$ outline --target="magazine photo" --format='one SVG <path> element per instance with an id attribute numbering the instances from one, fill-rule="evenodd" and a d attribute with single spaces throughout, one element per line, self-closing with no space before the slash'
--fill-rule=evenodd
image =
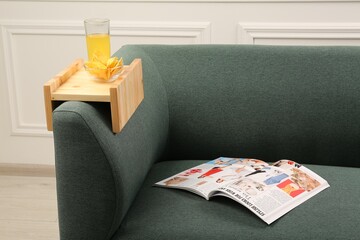
<path id="1" fill-rule="evenodd" d="M 274 163 L 269 164 L 261 160 L 248 158 L 237 158 L 219 157 L 219 158 L 183 171 L 175 175 L 156 183 L 155 186 L 181 189 L 189 191 L 199 195 L 208 200 L 213 197 L 218 196 L 228 197 L 241 204 L 246 207 L 268 224 L 270 224 L 303 202 L 329 187 L 328 182 L 318 175 L 304 166 L 291 160 L 280 160 Z"/>

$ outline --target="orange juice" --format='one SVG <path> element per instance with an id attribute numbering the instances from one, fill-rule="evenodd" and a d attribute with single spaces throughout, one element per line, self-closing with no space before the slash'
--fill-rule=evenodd
<path id="1" fill-rule="evenodd" d="M 86 36 L 87 48 L 88 54 L 88 58 L 90 62 L 92 59 L 93 54 L 96 53 L 98 54 L 99 52 L 107 58 L 107 59 L 110 58 L 110 38 L 109 34 L 91 34 Z"/>

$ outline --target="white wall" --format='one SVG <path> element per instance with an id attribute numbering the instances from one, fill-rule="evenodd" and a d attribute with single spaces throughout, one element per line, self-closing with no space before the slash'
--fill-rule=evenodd
<path id="1" fill-rule="evenodd" d="M 84 33 L 82 21 L 87 18 L 96 17 L 105 17 L 111 19 L 112 53 L 125 44 L 148 43 L 183 44 L 247 44 L 360 45 L 360 0 L 347 1 L 325 0 L 252 0 L 229 0 L 225 1 L 215 0 L 179 0 L 175 1 L 165 0 L 152 1 L 90 0 L 66 1 L 44 0 L 0 1 L 0 163 L 54 164 L 54 157 L 52 133 L 46 130 L 42 86 L 50 78 L 77 58 L 86 56 Z"/>

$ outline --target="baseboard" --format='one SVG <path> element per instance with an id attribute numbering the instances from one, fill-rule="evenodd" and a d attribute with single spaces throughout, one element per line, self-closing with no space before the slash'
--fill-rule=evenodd
<path id="1" fill-rule="evenodd" d="M 43 177 L 55 177 L 55 166 L 53 165 L 32 164 L 22 164 L 4 163 L 0 163 L 0 175 L 13 176 L 22 176 Z"/>

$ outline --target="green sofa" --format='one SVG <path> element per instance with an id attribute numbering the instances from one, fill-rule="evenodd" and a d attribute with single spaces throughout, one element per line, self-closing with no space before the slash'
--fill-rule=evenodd
<path id="1" fill-rule="evenodd" d="M 294 239 L 360 239 L 360 113 L 360 47 L 211 45 L 129 45 L 121 48 L 115 55 L 122 57 L 127 65 L 135 58 L 142 58 L 145 98 L 120 134 L 112 134 L 109 105 L 103 103 L 65 102 L 54 110 L 53 119 L 60 235 L 62 240 L 181 240 Z M 192 193 L 186 191 L 153 187 L 154 183 L 189 168 L 220 156 L 256 158 L 271 162 L 281 159 L 291 159 L 303 164 L 327 180 L 331 187 L 305 202 L 269 226 L 239 203 L 224 197 L 216 197 L 208 201 Z"/>

